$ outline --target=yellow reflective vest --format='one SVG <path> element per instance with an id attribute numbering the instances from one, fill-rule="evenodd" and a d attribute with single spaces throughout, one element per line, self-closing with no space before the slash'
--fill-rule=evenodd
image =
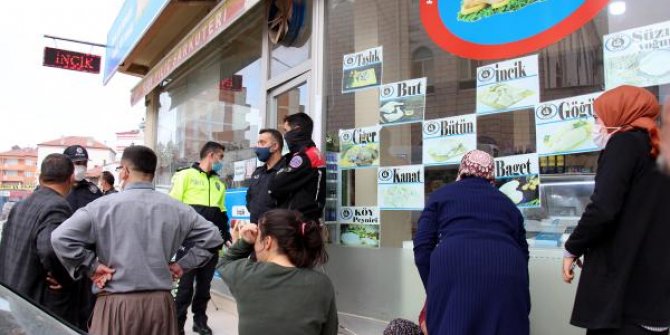
<path id="1" fill-rule="evenodd" d="M 220 180 L 218 175 L 214 172 L 207 173 L 200 169 L 196 162 L 192 167 L 179 171 L 173 176 L 171 189 L 169 195 L 175 199 L 188 205 L 210 207 L 218 207 L 222 212 L 226 212 L 225 203 L 225 198 L 226 188 L 224 183 Z"/>

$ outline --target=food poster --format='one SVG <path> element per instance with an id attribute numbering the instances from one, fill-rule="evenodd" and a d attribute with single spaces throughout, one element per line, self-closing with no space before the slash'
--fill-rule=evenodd
<path id="1" fill-rule="evenodd" d="M 381 84 L 382 80 L 383 58 L 383 49 L 381 46 L 350 54 L 344 55 L 343 60 L 342 93 L 348 93 L 366 88 L 377 87 Z"/>
<path id="2" fill-rule="evenodd" d="M 424 206 L 424 182 L 425 182 L 423 165 L 407 165 L 405 166 L 396 166 L 379 168 L 378 173 L 378 206 L 380 210 L 423 210 Z"/>
<path id="3" fill-rule="evenodd" d="M 666 84 L 670 83 L 670 21 L 659 23 L 610 34 L 603 37 L 604 57 L 605 86 L 607 90 L 626 84 L 643 87 Z"/>
<path id="4" fill-rule="evenodd" d="M 537 154 L 520 155 L 495 158 L 495 170 L 496 186 L 500 191 L 506 195 L 520 208 L 537 208 L 541 207 L 540 188 L 539 163 L 539 158 Z"/>
<path id="5" fill-rule="evenodd" d="M 399 124 L 422 121 L 424 117 L 425 103 L 425 98 L 427 83 L 427 78 L 422 78 L 409 80 L 383 85 L 380 90 L 380 124 L 385 125 Z"/>
<path id="6" fill-rule="evenodd" d="M 539 155 L 557 155 L 596 151 L 600 149 L 592 141 L 592 129 L 595 123 L 593 102 L 601 93 L 584 95 L 541 103 L 536 108 L 535 112 L 537 151 Z"/>
<path id="7" fill-rule="evenodd" d="M 469 151 L 477 149 L 477 139 L 476 135 L 477 123 L 477 119 L 475 114 L 423 121 L 423 164 L 427 166 L 436 165 L 440 165 L 459 164 L 463 155 Z"/>
<path id="8" fill-rule="evenodd" d="M 379 166 L 380 152 L 380 138 L 381 126 L 349 129 L 339 131 L 340 143 L 340 155 L 339 164 L 340 168 L 344 170 L 348 169 L 367 168 Z"/>
<path id="9" fill-rule="evenodd" d="M 375 207 L 340 207 L 338 215 L 338 220 L 341 224 L 340 244 L 347 246 L 358 247 L 376 248 L 380 246 L 380 231 L 379 227 L 380 219 L 379 208 Z"/>
<path id="10" fill-rule="evenodd" d="M 492 64 L 477 68 L 477 95 L 476 114 L 489 114 L 529 108 L 533 108 L 540 102 L 540 91 L 538 69 L 538 55 L 534 55 Z"/>

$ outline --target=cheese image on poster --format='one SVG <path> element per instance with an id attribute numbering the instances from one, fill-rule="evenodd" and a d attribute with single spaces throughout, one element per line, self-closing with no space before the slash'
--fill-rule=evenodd
<path id="1" fill-rule="evenodd" d="M 422 121 L 424 117 L 426 86 L 427 88 L 427 78 L 422 78 L 382 85 L 380 89 L 380 116 L 379 123 L 385 125 L 398 124 Z"/>
<path id="2" fill-rule="evenodd" d="M 349 169 L 375 167 L 379 166 L 380 148 L 379 143 L 381 126 L 375 126 L 371 127 L 359 128 L 339 130 L 340 146 L 340 154 L 339 165 L 341 169 Z"/>
<path id="3" fill-rule="evenodd" d="M 600 150 L 592 141 L 592 130 L 595 123 L 593 102 L 603 92 L 595 93 L 541 103 L 537 106 L 535 111 L 537 151 L 539 155 L 554 155 L 596 151 Z"/>
<path id="4" fill-rule="evenodd" d="M 495 158 L 495 183 L 497 188 L 506 195 L 520 208 L 539 208 L 541 205 L 540 188 L 539 163 L 539 158 L 537 154 L 525 154 Z"/>
<path id="5" fill-rule="evenodd" d="M 661 85 L 670 83 L 670 35 L 670 21 L 659 23 L 610 34 L 603 37 L 604 55 L 605 86 L 607 90 L 626 84 L 642 87 Z"/>
<path id="6" fill-rule="evenodd" d="M 477 68 L 477 101 L 476 114 L 489 114 L 532 108 L 540 102 L 539 97 L 538 55 L 533 55 L 525 57 L 492 64 Z"/>
<path id="7" fill-rule="evenodd" d="M 379 247 L 380 243 L 379 225 L 380 221 L 379 209 L 376 207 L 341 207 L 338 212 L 338 220 L 341 224 L 340 243 L 345 246 L 360 247 L 375 248 Z"/>
<path id="8" fill-rule="evenodd" d="M 459 164 L 464 154 L 477 148 L 476 137 L 477 119 L 475 114 L 423 121 L 423 164 L 428 166 L 435 165 L 440 165 Z"/>
<path id="9" fill-rule="evenodd" d="M 379 168 L 378 175 L 378 206 L 380 210 L 422 210 L 424 207 L 424 199 L 425 195 L 424 190 L 424 169 L 423 165 L 407 165 L 405 166 L 400 166 Z"/>
<path id="10" fill-rule="evenodd" d="M 365 50 L 356 53 L 343 55 L 343 62 L 342 93 L 347 93 L 362 89 L 374 87 L 378 87 L 382 81 L 383 59 L 383 49 L 382 46 Z"/>

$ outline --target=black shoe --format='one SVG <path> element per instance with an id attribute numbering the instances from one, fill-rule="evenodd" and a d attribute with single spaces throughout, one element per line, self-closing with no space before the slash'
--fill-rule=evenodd
<path id="1" fill-rule="evenodd" d="M 213 333 L 211 328 L 205 323 L 194 323 L 193 327 L 193 331 L 201 335 L 212 335 Z"/>

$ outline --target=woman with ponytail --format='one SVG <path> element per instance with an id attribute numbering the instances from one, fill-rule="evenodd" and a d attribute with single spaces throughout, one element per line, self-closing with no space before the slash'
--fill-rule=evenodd
<path id="1" fill-rule="evenodd" d="M 334 289 L 330 280 L 325 274 L 314 270 L 316 266 L 323 264 L 328 260 L 322 236 L 322 228 L 317 222 L 305 220 L 299 212 L 282 209 L 267 211 L 259 220 L 258 225 L 246 224 L 239 228 L 239 239 L 226 253 L 219 266 L 222 277 L 236 300 L 238 308 L 240 335 L 276 334 L 317 335 L 337 335 L 338 323 Z M 257 261 L 247 259 L 254 251 Z"/>
<path id="2" fill-rule="evenodd" d="M 594 130 L 594 141 L 603 148 L 598 163 L 594 192 L 577 226 L 565 244 L 565 256 L 563 262 L 563 279 L 570 284 L 574 277 L 573 269 L 575 265 L 582 266 L 580 258 L 585 256 L 571 320 L 572 325 L 588 329 L 586 334 L 667 334 L 670 326 L 670 178 L 660 173 L 655 163 L 659 153 L 660 143 L 657 121 L 660 108 L 656 97 L 646 89 L 630 86 L 621 86 L 604 93 L 595 101 L 596 126 Z"/>

